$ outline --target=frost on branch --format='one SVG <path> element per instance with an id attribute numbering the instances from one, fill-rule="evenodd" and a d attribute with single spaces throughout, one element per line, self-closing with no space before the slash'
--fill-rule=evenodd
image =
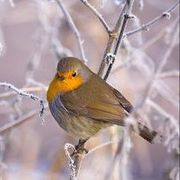
<path id="1" fill-rule="evenodd" d="M 13 85 L 9 83 L 5 82 L 0 82 L 0 86 L 10 89 L 14 91 L 19 95 L 22 96 L 27 97 L 35 101 L 38 101 L 40 106 L 40 110 L 39 113 L 40 117 L 44 117 L 43 116 L 45 109 L 44 101 L 40 98 L 37 96 L 30 93 L 25 92 L 19 89 Z"/>

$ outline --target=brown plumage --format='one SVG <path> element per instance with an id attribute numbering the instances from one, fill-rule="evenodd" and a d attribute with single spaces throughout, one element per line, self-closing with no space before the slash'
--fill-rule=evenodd
<path id="1" fill-rule="evenodd" d="M 126 117 L 132 112 L 133 108 L 130 102 L 118 91 L 112 87 L 94 73 L 85 65 L 78 59 L 72 57 L 68 57 L 63 59 L 59 61 L 57 68 L 57 73 L 55 77 L 51 83 L 48 90 L 47 97 L 49 104 L 50 110 L 53 116 L 60 126 L 70 134 L 84 140 L 89 138 L 95 134 L 101 129 L 113 125 L 117 125 L 124 126 Z M 143 126 L 138 122 L 139 131 L 139 135 L 151 143 L 157 133 L 148 129 L 147 127 Z"/>

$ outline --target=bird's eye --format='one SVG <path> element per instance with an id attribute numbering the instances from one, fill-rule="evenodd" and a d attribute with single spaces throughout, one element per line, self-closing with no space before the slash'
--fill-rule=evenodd
<path id="1" fill-rule="evenodd" d="M 72 77 L 75 77 L 77 74 L 75 71 L 72 75 Z"/>

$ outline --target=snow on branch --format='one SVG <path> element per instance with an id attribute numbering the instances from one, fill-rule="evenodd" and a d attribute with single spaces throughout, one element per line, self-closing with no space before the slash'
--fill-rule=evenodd
<path id="1" fill-rule="evenodd" d="M 40 106 L 40 109 L 39 114 L 42 119 L 42 117 L 43 116 L 45 109 L 45 105 L 43 100 L 39 97 L 33 94 L 23 91 L 20 89 L 19 89 L 13 85 L 9 83 L 5 82 L 0 82 L 0 86 L 11 89 L 11 90 L 15 91 L 18 95 L 22 96 L 27 97 L 35 101 L 38 101 Z"/>
<path id="2" fill-rule="evenodd" d="M 125 33 L 124 37 L 130 36 L 135 34 L 136 33 L 143 31 L 148 31 L 151 26 L 157 23 L 161 20 L 165 18 L 170 19 L 171 17 L 171 13 L 177 8 L 180 3 L 180 1 L 178 0 L 178 1 L 165 11 L 162 13 L 157 17 L 156 17 L 153 19 L 149 21 L 145 24 L 138 28 L 134 30 L 130 31 L 126 33 Z"/>
<path id="3" fill-rule="evenodd" d="M 56 1 L 58 5 L 62 11 L 63 14 L 72 30 L 75 35 L 75 37 L 77 38 L 79 49 L 81 54 L 81 58 L 86 64 L 87 62 L 87 60 L 85 56 L 83 44 L 84 41 L 82 39 L 78 29 L 75 24 L 71 16 L 68 11 L 65 7 L 61 1 L 62 0 L 56 0 Z"/>
<path id="4" fill-rule="evenodd" d="M 100 12 L 92 5 L 87 1 L 89 0 L 80 0 L 85 6 L 89 8 L 92 12 L 100 21 L 104 27 L 107 32 L 110 33 L 111 31 L 109 26 L 105 20 Z"/>

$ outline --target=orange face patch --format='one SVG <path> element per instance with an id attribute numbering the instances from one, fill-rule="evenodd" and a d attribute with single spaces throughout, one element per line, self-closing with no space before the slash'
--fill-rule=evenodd
<path id="1" fill-rule="evenodd" d="M 82 85 L 83 81 L 82 77 L 79 75 L 73 76 L 74 72 L 73 71 L 69 71 L 69 72 L 62 73 L 58 72 L 57 73 L 53 80 L 51 82 L 49 86 L 47 94 L 47 98 L 48 102 L 52 102 L 54 99 L 58 94 L 67 92 L 72 91 L 76 89 Z"/>

